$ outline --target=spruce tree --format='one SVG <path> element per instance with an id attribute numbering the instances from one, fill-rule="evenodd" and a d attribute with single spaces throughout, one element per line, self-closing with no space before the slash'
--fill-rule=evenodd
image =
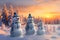
<path id="1" fill-rule="evenodd" d="M 7 27 L 8 25 L 8 11 L 6 5 L 4 3 L 4 6 L 2 10 L 2 21 Z"/>

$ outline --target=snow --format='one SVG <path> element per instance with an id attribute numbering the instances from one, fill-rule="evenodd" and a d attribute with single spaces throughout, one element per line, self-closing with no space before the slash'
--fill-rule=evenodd
<path id="1" fill-rule="evenodd" d="M 8 35 L 0 35 L 0 40 L 59 40 L 60 38 L 60 37 L 59 37 L 52 35 L 26 35 L 23 37 L 11 37 Z"/>
<path id="2" fill-rule="evenodd" d="M 11 37 L 8 35 L 7 35 L 3 34 L 5 35 L 1 34 L 0 36 L 0 40 L 55 40 L 53 39 L 59 40 L 60 38 L 60 37 L 53 35 L 26 35 L 23 37 Z M 57 38 L 52 38 L 55 37 Z"/>
<path id="3" fill-rule="evenodd" d="M 8 34 L 2 30 L 0 30 L 0 34 Z"/>
<path id="4" fill-rule="evenodd" d="M 51 34 L 38 35 L 37 34 L 35 35 L 23 35 L 19 37 L 10 37 L 10 27 L 9 29 L 7 28 L 3 29 L 5 30 L 0 29 L 0 40 L 60 40 L 60 35 L 57 35 L 59 34 L 55 32 Z M 60 32 L 60 31 L 59 30 L 59 32 Z M 22 31 L 22 33 L 23 33 L 23 32 Z"/>

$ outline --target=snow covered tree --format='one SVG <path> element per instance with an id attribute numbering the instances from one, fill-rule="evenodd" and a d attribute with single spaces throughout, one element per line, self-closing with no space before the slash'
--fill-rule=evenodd
<path id="1" fill-rule="evenodd" d="M 2 17 L 0 13 L 0 27 L 2 27 Z"/>
<path id="2" fill-rule="evenodd" d="M 8 17 L 8 26 L 10 26 L 12 22 L 12 16 L 10 14 Z"/>
<path id="3" fill-rule="evenodd" d="M 35 33 L 34 26 L 34 21 L 32 16 L 30 15 L 32 14 L 29 14 L 26 27 L 25 30 L 26 28 L 26 35 L 31 35 Z"/>
<path id="4" fill-rule="evenodd" d="M 6 5 L 4 3 L 4 6 L 2 10 L 2 21 L 7 27 L 8 23 L 8 11 Z"/>
<path id="5" fill-rule="evenodd" d="M 14 13 L 13 8 L 11 4 L 9 8 L 9 12 L 8 21 L 9 25 L 11 25 L 13 13 L 13 11 Z"/>
<path id="6" fill-rule="evenodd" d="M 9 9 L 9 13 L 12 17 L 13 16 L 14 10 L 13 11 L 13 7 L 14 6 L 10 5 Z"/>
<path id="7" fill-rule="evenodd" d="M 10 34 L 11 32 L 11 37 L 17 37 L 21 35 L 20 26 L 21 28 L 20 18 L 15 12 L 14 15 L 12 19 L 13 19 L 11 26 L 11 31 Z"/>

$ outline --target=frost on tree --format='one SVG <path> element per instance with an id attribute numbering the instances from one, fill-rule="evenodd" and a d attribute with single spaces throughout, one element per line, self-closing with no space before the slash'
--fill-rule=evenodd
<path id="1" fill-rule="evenodd" d="M 35 33 L 34 26 L 34 22 L 32 21 L 34 21 L 31 15 L 32 14 L 29 14 L 26 27 L 25 30 L 26 28 L 26 35 L 31 35 Z"/>
<path id="2" fill-rule="evenodd" d="M 14 15 L 12 19 L 13 19 L 11 26 L 11 37 L 17 37 L 21 35 L 20 26 L 21 26 L 20 22 L 20 18 L 15 12 Z"/>
<path id="3" fill-rule="evenodd" d="M 43 28 L 43 24 L 41 19 L 38 25 L 37 35 L 43 35 L 44 33 Z"/>
<path id="4" fill-rule="evenodd" d="M 9 14 L 8 19 L 8 26 L 10 26 L 12 22 L 12 18 L 11 14 Z"/>
<path id="5" fill-rule="evenodd" d="M 2 17 L 0 13 L 0 27 L 2 27 Z"/>
<path id="6" fill-rule="evenodd" d="M 10 25 L 8 23 L 8 11 L 6 6 L 5 4 L 2 10 L 2 21 L 6 26 Z"/>
<path id="7" fill-rule="evenodd" d="M 9 27 L 11 25 L 13 13 L 13 11 L 14 13 L 13 8 L 11 4 L 9 7 L 9 14 L 8 19 Z"/>

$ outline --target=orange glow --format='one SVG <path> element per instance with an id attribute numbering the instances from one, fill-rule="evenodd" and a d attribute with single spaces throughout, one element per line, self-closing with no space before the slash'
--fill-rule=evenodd
<path id="1" fill-rule="evenodd" d="M 49 13 L 47 13 L 42 15 L 44 16 L 42 17 L 47 18 L 53 18 L 54 15 Z"/>
<path id="2" fill-rule="evenodd" d="M 7 33 L 1 30 L 0 29 L 0 34 L 7 34 Z"/>

